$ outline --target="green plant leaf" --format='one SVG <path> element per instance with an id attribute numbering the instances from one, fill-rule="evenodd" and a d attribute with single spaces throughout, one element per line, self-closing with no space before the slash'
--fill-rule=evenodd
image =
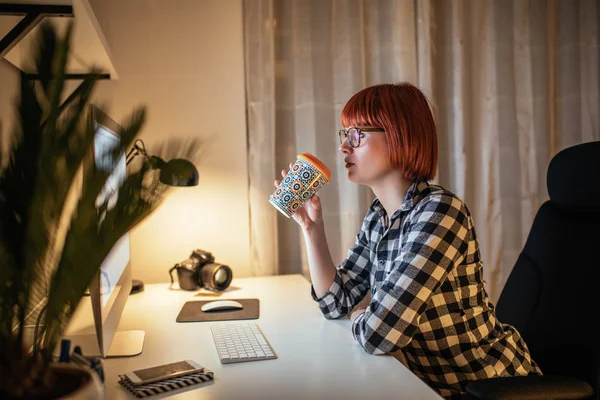
<path id="1" fill-rule="evenodd" d="M 7 152 L 8 159 L 0 158 L 0 167 L 6 165 L 0 173 L 0 398 L 28 398 L 44 392 L 50 383 L 48 369 L 52 353 L 88 286 L 116 242 L 147 217 L 162 203 L 168 187 L 159 182 L 158 171 L 148 157 L 143 159 L 141 168 L 131 171 L 118 191 L 118 200 L 110 207 L 96 204 L 111 172 L 95 168 L 93 149 L 95 130 L 90 102 L 100 71 L 93 69 L 76 90 L 62 103 L 71 34 L 71 25 L 64 37 L 59 37 L 52 24 L 44 24 L 39 32 L 38 47 L 33 57 L 40 77 L 39 86 L 22 73 L 18 107 L 19 123 Z M 146 108 L 141 106 L 133 110 L 120 132 L 120 144 L 105 155 L 115 160 L 123 156 L 139 134 L 146 121 Z M 25 343 L 24 327 L 35 308 L 44 303 L 43 324 L 39 328 L 32 353 L 28 351 L 29 343 Z M 179 152 L 196 152 L 198 143 L 179 144 Z M 167 157 L 163 147 L 161 156 Z"/>

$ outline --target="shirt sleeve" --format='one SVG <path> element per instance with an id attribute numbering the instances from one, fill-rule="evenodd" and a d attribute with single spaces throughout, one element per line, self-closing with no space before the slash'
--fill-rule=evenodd
<path id="1" fill-rule="evenodd" d="M 352 330 L 355 340 L 370 354 L 381 354 L 395 351 L 409 343 L 417 329 L 420 317 L 425 310 L 431 297 L 439 288 L 451 270 L 463 260 L 468 246 L 467 239 L 470 234 L 470 217 L 464 204 L 456 197 L 445 194 L 438 196 L 422 199 L 407 216 L 409 225 L 403 236 L 400 251 L 381 287 L 375 294 L 367 310 L 353 321 Z"/>
<path id="2" fill-rule="evenodd" d="M 317 302 L 319 307 L 326 319 L 335 319 L 345 317 L 366 295 L 370 287 L 370 252 L 367 235 L 368 227 L 370 223 L 370 219 L 368 215 L 363 222 L 361 229 L 356 238 L 354 246 L 348 251 L 347 258 L 338 266 L 334 280 L 330 288 L 321 298 L 317 297 L 311 284 L 311 294 L 313 299 Z"/>

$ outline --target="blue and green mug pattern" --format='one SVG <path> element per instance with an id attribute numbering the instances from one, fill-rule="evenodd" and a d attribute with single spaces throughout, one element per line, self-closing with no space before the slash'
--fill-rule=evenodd
<path id="1" fill-rule="evenodd" d="M 320 160 L 310 153 L 303 153 L 297 155 L 296 161 L 292 166 L 285 177 L 270 196 L 269 201 L 274 207 L 287 217 L 290 218 L 295 212 L 299 208 L 319 190 L 319 189 L 330 181 L 331 171 Z"/>

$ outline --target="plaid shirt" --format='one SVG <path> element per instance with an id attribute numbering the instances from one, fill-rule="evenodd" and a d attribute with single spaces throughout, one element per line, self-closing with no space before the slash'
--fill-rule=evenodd
<path id="1" fill-rule="evenodd" d="M 444 397 L 460 396 L 469 381 L 483 378 L 535 374 L 542 373 L 531 358 L 527 346 L 516 329 L 497 320 L 494 309 L 486 294 L 478 243 L 472 219 L 464 203 L 456 196 L 441 187 L 423 181 L 412 184 L 400 208 L 388 220 L 385 210 L 377 199 L 372 204 L 366 216 L 353 248 L 338 268 L 333 284 L 323 297 L 317 298 L 313 288 L 312 293 L 326 319 L 343 318 L 359 303 L 370 289 L 372 299 L 367 310 L 356 318 L 352 326 L 354 338 L 369 354 L 382 354 L 401 350 L 410 369 Z"/>

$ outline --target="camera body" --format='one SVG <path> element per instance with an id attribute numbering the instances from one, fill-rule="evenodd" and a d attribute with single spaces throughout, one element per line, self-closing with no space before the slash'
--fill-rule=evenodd
<path id="1" fill-rule="evenodd" d="M 173 280 L 172 274 L 173 270 L 177 270 L 178 281 L 181 289 L 188 290 L 195 290 L 200 287 L 215 291 L 221 291 L 226 289 L 232 281 L 232 270 L 227 265 L 216 263 L 212 253 L 203 250 L 197 249 L 192 251 L 192 253 L 189 258 L 173 266 L 169 271 L 172 284 Z"/>

